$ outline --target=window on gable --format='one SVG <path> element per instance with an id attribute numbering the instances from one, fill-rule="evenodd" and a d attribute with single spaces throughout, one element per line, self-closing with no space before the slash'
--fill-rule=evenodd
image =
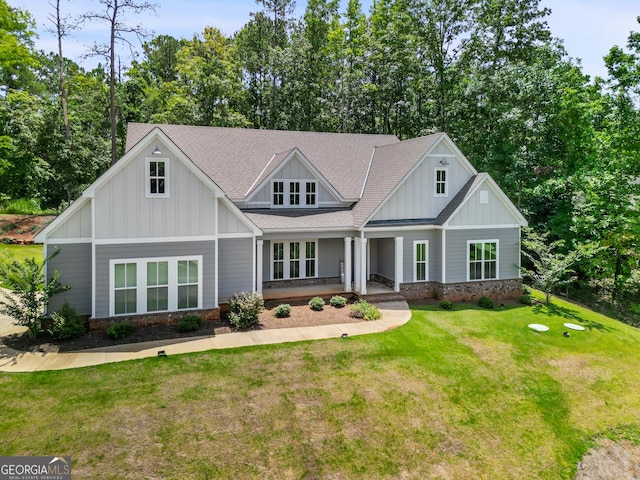
<path id="1" fill-rule="evenodd" d="M 165 198 L 169 196 L 169 163 L 168 159 L 147 158 L 146 161 L 146 197 L 151 198 L 156 197 L 161 198 Z"/>
<path id="2" fill-rule="evenodd" d="M 292 206 L 296 206 L 300 204 L 300 182 L 289 182 L 289 204 Z"/>
<path id="3" fill-rule="evenodd" d="M 498 266 L 498 245 L 497 241 L 472 241 L 468 243 L 469 247 L 469 272 L 468 279 L 472 280 L 498 279 L 498 274 L 497 268 Z"/>
<path id="4" fill-rule="evenodd" d="M 414 282 L 427 281 L 428 279 L 428 241 L 414 241 Z"/>
<path id="5" fill-rule="evenodd" d="M 435 169 L 435 196 L 448 196 L 448 171 L 445 167 L 441 169 Z"/>
<path id="6" fill-rule="evenodd" d="M 284 182 L 280 181 L 274 181 L 273 184 L 273 205 L 284 205 Z"/>
<path id="7" fill-rule="evenodd" d="M 306 182 L 306 205 L 316 205 L 316 182 Z"/>

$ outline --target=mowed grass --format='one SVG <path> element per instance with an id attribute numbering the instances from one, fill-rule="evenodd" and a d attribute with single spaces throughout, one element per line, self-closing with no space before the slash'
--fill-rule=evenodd
<path id="1" fill-rule="evenodd" d="M 39 261 L 43 261 L 43 246 L 38 244 L 23 245 L 15 244 L 0 244 L 0 262 L 4 262 L 6 258 L 4 254 L 12 255 L 17 260 L 21 261 L 27 258 L 34 258 Z"/>
<path id="2" fill-rule="evenodd" d="M 451 313 L 434 306 L 414 306 L 412 321 L 397 329 L 380 334 L 312 342 L 234 349 L 119 363 L 75 370 L 0 375 L 0 455 L 71 455 L 74 478 L 276 479 L 433 478 L 470 479 L 570 479 L 595 436 L 624 432 L 627 438 L 640 438 L 640 331 L 557 299 L 553 306 L 511 306 L 490 311 L 459 303 Z M 563 337 L 563 322 L 582 323 L 588 330 Z M 527 328 L 528 323 L 545 323 L 551 330 L 540 335 Z"/>

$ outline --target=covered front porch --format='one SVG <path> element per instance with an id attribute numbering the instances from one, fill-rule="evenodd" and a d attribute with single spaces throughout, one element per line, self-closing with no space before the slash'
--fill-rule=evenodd
<path id="1" fill-rule="evenodd" d="M 351 290 L 351 292 L 345 292 L 345 287 L 342 283 L 330 284 L 322 284 L 299 286 L 275 287 L 263 289 L 262 294 L 265 301 L 272 300 L 285 301 L 304 300 L 308 300 L 316 296 L 327 298 L 336 295 L 340 295 L 349 298 L 360 298 L 372 300 L 389 300 L 403 298 L 391 288 L 381 283 L 371 281 L 367 283 L 367 294 L 359 294 Z"/>

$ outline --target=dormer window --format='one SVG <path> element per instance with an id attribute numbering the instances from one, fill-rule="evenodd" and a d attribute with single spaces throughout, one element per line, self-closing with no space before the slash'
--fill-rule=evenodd
<path id="1" fill-rule="evenodd" d="M 301 208 L 317 206 L 317 180 L 272 180 L 272 207 L 278 207 Z"/>
<path id="2" fill-rule="evenodd" d="M 146 164 L 146 196 L 164 198 L 169 197 L 169 184 L 168 180 L 169 164 L 168 159 L 157 159 L 147 159 Z"/>

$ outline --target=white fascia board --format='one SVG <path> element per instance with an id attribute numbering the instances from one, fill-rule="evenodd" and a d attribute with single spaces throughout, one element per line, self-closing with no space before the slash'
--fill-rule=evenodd
<path id="1" fill-rule="evenodd" d="M 47 242 L 48 235 L 54 231 L 90 200 L 89 197 L 83 195 L 77 199 L 41 231 L 34 237 L 34 243 L 43 244 Z"/>
<path id="2" fill-rule="evenodd" d="M 451 221 L 470 200 L 477 191 L 486 183 L 488 183 L 489 188 L 495 193 L 498 198 L 509 211 L 517 222 L 514 224 L 506 224 L 505 227 L 509 228 L 513 226 L 527 226 L 528 222 L 489 174 L 484 174 L 484 178 L 472 189 L 467 193 L 466 197 L 443 224 L 443 227 L 453 229 L 458 228 L 449 226 Z M 470 225 L 468 226 L 459 226 L 464 229 L 476 227 L 481 228 L 486 227 L 482 225 Z"/>
<path id="3" fill-rule="evenodd" d="M 434 157 L 441 157 L 444 155 L 432 153 L 435 148 L 441 143 L 445 143 L 449 149 L 451 149 L 454 153 L 453 158 L 457 158 L 465 169 L 473 176 L 478 174 L 478 172 L 469 161 L 447 134 L 443 132 L 440 137 L 428 151 L 425 156 Z"/>

